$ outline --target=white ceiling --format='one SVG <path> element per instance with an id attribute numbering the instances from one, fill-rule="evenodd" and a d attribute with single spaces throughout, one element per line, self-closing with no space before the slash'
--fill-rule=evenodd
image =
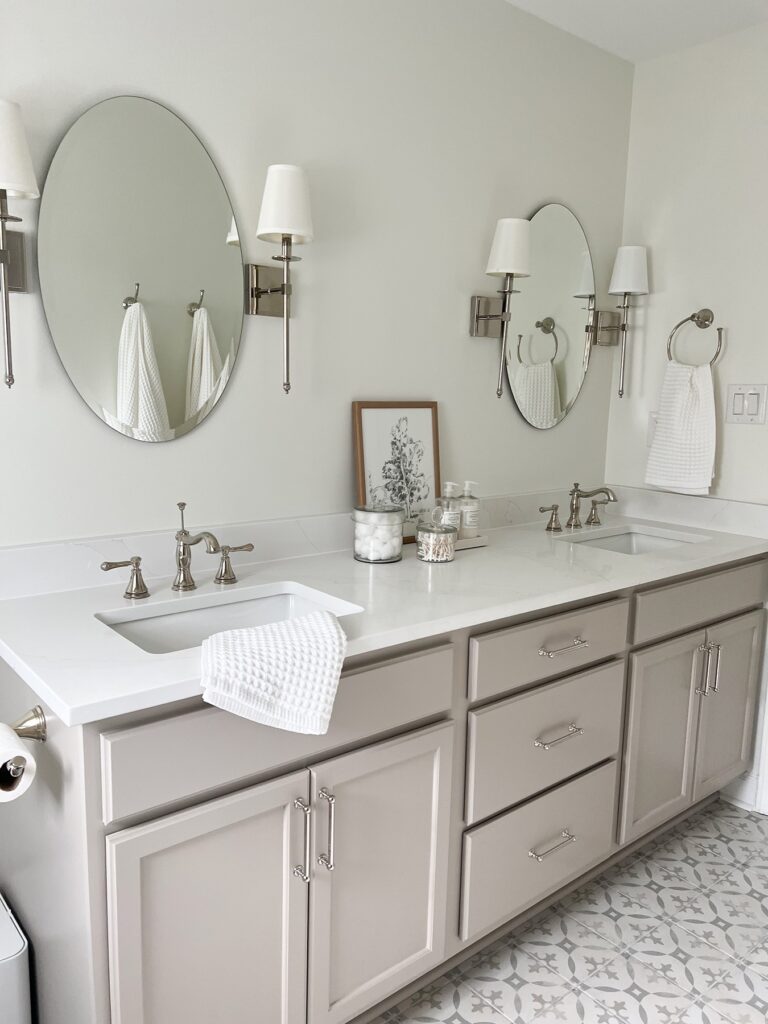
<path id="1" fill-rule="evenodd" d="M 507 0 L 513 5 L 617 55 L 634 62 L 677 51 L 768 20 L 768 0 Z"/>

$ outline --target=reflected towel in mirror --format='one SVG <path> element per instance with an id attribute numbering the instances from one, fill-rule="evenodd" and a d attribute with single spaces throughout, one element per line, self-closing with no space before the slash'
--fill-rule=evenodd
<path id="1" fill-rule="evenodd" d="M 526 420 L 532 425 L 539 428 L 549 428 L 557 423 L 561 415 L 561 405 L 558 382 L 554 362 L 549 361 L 537 364 L 520 364 L 515 375 L 513 385 L 515 399 Z"/>
<path id="2" fill-rule="evenodd" d="M 222 361 L 208 311 L 205 307 L 200 306 L 194 314 L 187 372 L 185 419 L 193 418 L 206 404 L 216 391 L 222 370 Z"/>
<path id="3" fill-rule="evenodd" d="M 129 429 L 134 437 L 142 440 L 157 441 L 166 440 L 173 436 L 170 428 L 166 403 L 156 358 L 153 340 L 143 304 L 137 301 L 128 307 L 124 316 L 118 351 L 116 417 L 119 423 Z"/>
<path id="4" fill-rule="evenodd" d="M 696 366 L 679 363 L 673 360 L 667 363 L 661 394 L 657 422 L 648 458 L 645 480 L 646 484 L 682 493 L 708 494 L 714 475 L 716 440 L 716 420 L 712 372 L 709 363 Z"/>

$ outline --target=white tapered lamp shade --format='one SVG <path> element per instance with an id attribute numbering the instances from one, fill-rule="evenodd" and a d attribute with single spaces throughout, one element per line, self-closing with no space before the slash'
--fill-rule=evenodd
<path id="1" fill-rule="evenodd" d="M 648 294 L 647 247 L 634 245 L 627 245 L 618 248 L 608 292 L 613 295 L 629 294 L 634 295 L 643 295 Z"/>
<path id="2" fill-rule="evenodd" d="M 256 236 L 262 240 L 280 244 L 285 236 L 294 244 L 310 243 L 313 239 L 313 229 L 308 184 L 304 170 L 296 165 L 276 164 L 268 168 Z"/>
<path id="3" fill-rule="evenodd" d="M 38 198 L 40 193 L 33 167 L 22 120 L 21 109 L 17 103 L 0 99 L 0 189 L 4 189 L 9 196 L 20 198 Z"/>
<path id="4" fill-rule="evenodd" d="M 230 227 L 226 237 L 226 244 L 232 246 L 240 247 L 240 240 L 234 216 L 232 218 Z"/>
<path id="5" fill-rule="evenodd" d="M 511 274 L 520 277 L 530 277 L 530 220 L 518 218 L 506 218 L 498 220 L 485 274 L 502 277 Z"/>
<path id="6" fill-rule="evenodd" d="M 582 261 L 579 279 L 576 290 L 574 293 L 574 298 L 592 298 L 595 294 L 595 288 L 593 267 L 590 252 L 586 251 L 582 255 Z"/>

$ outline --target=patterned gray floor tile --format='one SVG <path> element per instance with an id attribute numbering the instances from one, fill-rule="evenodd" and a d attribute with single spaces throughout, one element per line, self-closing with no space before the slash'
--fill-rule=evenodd
<path id="1" fill-rule="evenodd" d="M 396 1012 L 401 1016 L 389 1018 L 388 1024 L 505 1024 L 505 1018 L 494 1006 L 485 1002 L 479 994 L 465 985 L 445 984 L 441 979 L 407 999 L 397 1007 Z"/>
<path id="2" fill-rule="evenodd" d="M 768 819 L 718 802 L 577 891 L 523 927 L 508 933 L 381 1017 L 378 1024 L 767 1024 L 768 1018 Z"/>
<path id="3" fill-rule="evenodd" d="M 474 990 L 482 1000 L 499 1014 L 499 1020 L 507 1019 L 515 1024 L 570 1024 L 577 1020 L 577 994 L 563 979 L 550 974 L 550 980 L 531 983 L 515 978 L 505 981 L 501 980 L 472 983 Z"/>

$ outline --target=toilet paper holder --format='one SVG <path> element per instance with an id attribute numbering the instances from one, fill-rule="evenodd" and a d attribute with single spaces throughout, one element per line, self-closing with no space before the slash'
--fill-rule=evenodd
<path id="1" fill-rule="evenodd" d="M 47 721 L 43 709 L 40 705 L 36 705 L 19 718 L 16 722 L 12 723 L 11 727 L 19 738 L 34 740 L 45 743 L 47 736 Z"/>

